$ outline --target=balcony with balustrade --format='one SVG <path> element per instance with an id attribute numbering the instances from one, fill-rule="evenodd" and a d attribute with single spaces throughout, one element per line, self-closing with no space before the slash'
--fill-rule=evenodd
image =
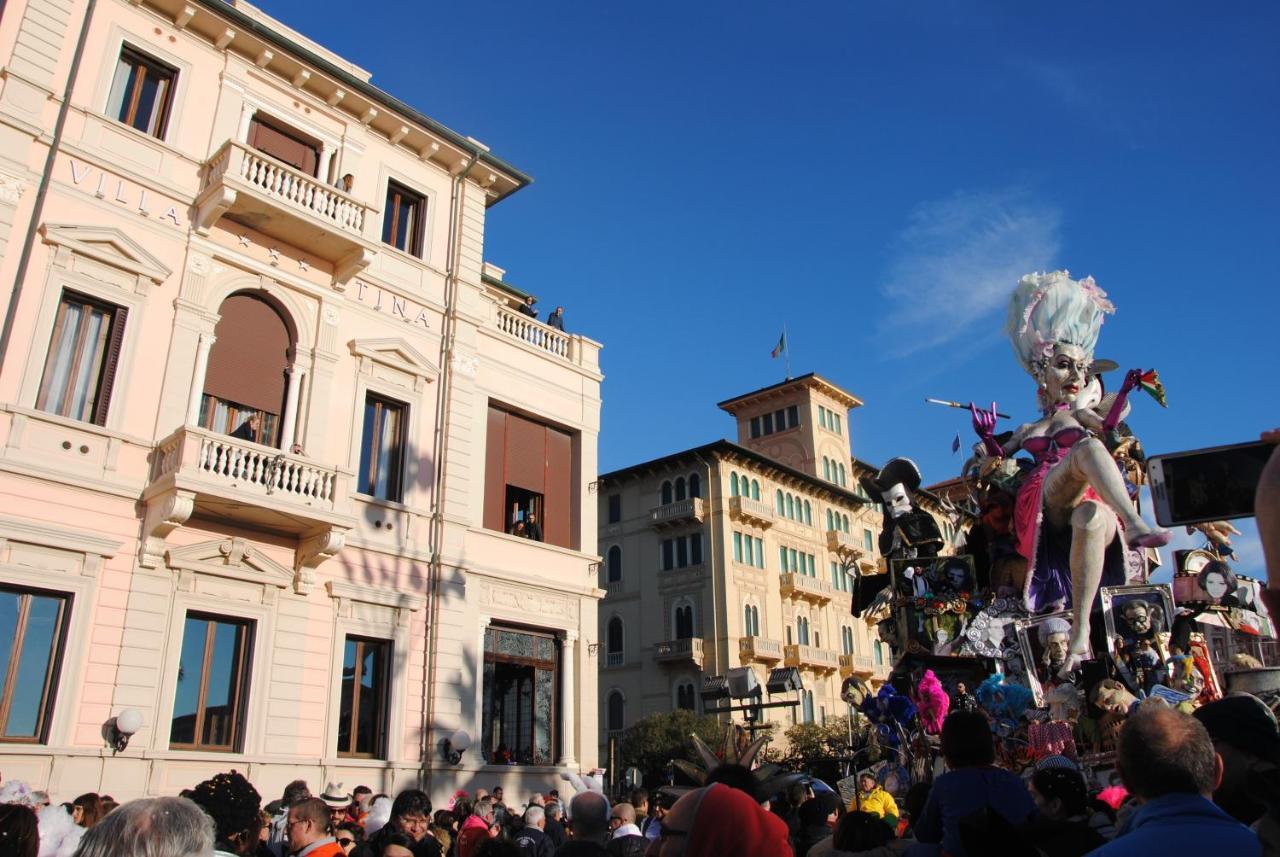
<path id="1" fill-rule="evenodd" d="M 835 672 L 839 667 L 839 657 L 836 652 L 808 645 L 798 644 L 784 646 L 783 665 L 791 667 L 803 668 L 821 672 Z"/>
<path id="2" fill-rule="evenodd" d="M 657 529 L 661 529 L 695 523 L 703 523 L 705 516 L 705 505 L 703 499 L 699 497 L 693 497 L 658 506 L 650 510 L 650 525 Z"/>
<path id="3" fill-rule="evenodd" d="M 851 654 L 839 654 L 838 659 L 838 666 L 841 677 L 846 679 L 850 676 L 856 676 L 865 680 L 872 677 L 875 671 L 872 656 Z"/>
<path id="4" fill-rule="evenodd" d="M 243 143 L 229 139 L 202 165 L 201 190 L 195 201 L 194 229 L 203 236 L 224 216 L 332 265 L 335 284 L 347 282 L 371 263 L 379 246 L 369 238 L 373 209 L 350 195 Z"/>
<path id="5" fill-rule="evenodd" d="M 783 644 L 779 641 L 758 636 L 745 636 L 739 638 L 739 653 L 740 659 L 744 664 L 752 662 L 775 664 L 783 659 Z"/>
<path id="6" fill-rule="evenodd" d="M 763 528 L 771 527 L 776 519 L 773 507 L 766 503 L 743 496 L 734 496 L 729 498 L 729 514 L 732 519 Z"/>
<path id="7" fill-rule="evenodd" d="M 856 563 L 863 558 L 866 552 L 863 545 L 850 534 L 840 530 L 827 530 L 826 535 L 828 549 L 837 555 L 843 563 L 848 564 Z"/>
<path id="8" fill-rule="evenodd" d="M 273 448 L 187 425 L 158 442 L 153 453 L 150 479 L 142 497 L 147 509 L 143 563 L 154 562 L 163 550 L 164 536 L 196 514 L 276 533 L 299 536 L 298 566 L 316 565 L 341 549 L 345 533 L 356 524 L 349 501 L 351 472 Z"/>
<path id="9" fill-rule="evenodd" d="M 657 662 L 682 666 L 691 666 L 697 669 L 702 669 L 704 661 L 704 640 L 700 638 L 685 638 L 660 642 L 655 645 L 654 658 Z"/>
<path id="10" fill-rule="evenodd" d="M 800 598 L 818 604 L 822 604 L 831 601 L 835 594 L 834 586 L 830 582 L 798 573 L 788 573 L 780 576 L 780 589 L 783 597 L 794 598 Z"/>

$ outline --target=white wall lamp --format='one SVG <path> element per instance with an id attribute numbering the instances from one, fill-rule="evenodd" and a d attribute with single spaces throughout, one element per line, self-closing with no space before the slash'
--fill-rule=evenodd
<path id="1" fill-rule="evenodd" d="M 463 753 L 470 748 L 472 741 L 471 736 L 465 730 L 458 730 L 441 739 L 441 749 L 443 757 L 452 765 L 456 765 L 460 763 Z"/>
<path id="2" fill-rule="evenodd" d="M 123 752 L 127 747 L 131 737 L 139 731 L 145 723 L 142 713 L 133 708 L 126 708 L 117 715 L 111 718 L 104 724 L 103 733 L 107 744 L 113 748 L 113 754 Z"/>

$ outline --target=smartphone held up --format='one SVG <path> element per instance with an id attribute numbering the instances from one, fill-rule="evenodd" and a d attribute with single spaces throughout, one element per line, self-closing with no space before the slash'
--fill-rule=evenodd
<path id="1" fill-rule="evenodd" d="M 1147 462 L 1149 482 L 1157 523 L 1166 527 L 1210 521 L 1238 519 L 1254 515 L 1254 498 L 1262 471 L 1275 448 L 1273 444 L 1256 441 L 1245 443 L 1153 456 Z"/>

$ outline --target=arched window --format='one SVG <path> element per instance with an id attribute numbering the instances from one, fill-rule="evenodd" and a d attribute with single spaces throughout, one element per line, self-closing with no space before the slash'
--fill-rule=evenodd
<path id="1" fill-rule="evenodd" d="M 701 496 L 700 478 L 698 474 L 690 474 L 688 481 L 688 493 L 691 498 L 697 498 Z"/>
<path id="2" fill-rule="evenodd" d="M 794 505 L 794 500 L 792 494 L 786 494 L 785 499 L 786 517 L 793 520 L 795 516 Z"/>
<path id="3" fill-rule="evenodd" d="M 810 501 L 805 500 L 803 504 L 804 510 L 804 523 L 809 526 L 812 526 L 812 519 L 811 510 L 812 512 Z"/>
<path id="4" fill-rule="evenodd" d="M 614 690 L 609 693 L 607 705 L 607 730 L 613 732 L 621 731 L 624 727 L 625 715 L 625 701 L 621 691 Z"/>
<path id="5" fill-rule="evenodd" d="M 834 530 L 835 528 L 833 524 L 833 512 L 829 507 L 826 511 L 826 518 L 827 530 Z"/>
<path id="6" fill-rule="evenodd" d="M 684 603 L 676 606 L 674 614 L 675 639 L 688 639 L 692 637 L 694 633 L 693 612 L 692 604 Z"/>
<path id="7" fill-rule="evenodd" d="M 675 493 L 675 500 L 680 501 L 686 499 L 686 483 L 684 477 L 681 476 L 676 478 L 674 487 Z"/>
<path id="8" fill-rule="evenodd" d="M 831 471 L 829 459 L 824 455 L 822 459 L 823 469 L 823 476 L 825 480 L 830 481 L 831 479 Z"/>
<path id="9" fill-rule="evenodd" d="M 666 505 L 673 502 L 672 485 L 670 481 L 664 481 L 661 488 L 661 504 Z"/>
<path id="10" fill-rule="evenodd" d="M 752 478 L 751 483 L 751 499 L 758 501 L 760 500 L 760 489 L 758 480 Z"/>
<path id="11" fill-rule="evenodd" d="M 814 699 L 812 690 L 806 690 L 801 692 L 803 713 L 803 723 L 814 723 Z"/>
<path id="12" fill-rule="evenodd" d="M 731 472 L 730 485 L 730 496 L 739 496 L 739 479 L 736 472 Z"/>
<path id="13" fill-rule="evenodd" d="M 797 619 L 797 643 L 801 645 L 808 645 L 810 640 L 809 632 L 810 628 L 809 622 L 807 618 L 801 617 Z"/>
<path id="14" fill-rule="evenodd" d="M 756 636 L 760 636 L 760 630 L 759 611 L 758 607 L 753 605 L 751 608 L 751 619 L 752 635 Z"/>
<path id="15" fill-rule="evenodd" d="M 257 294 L 235 293 L 226 298 L 219 308 L 220 318 L 215 328 L 215 342 L 209 355 L 202 395 L 199 425 L 219 433 L 270 446 L 282 446 L 281 430 L 284 417 L 288 371 L 293 359 L 295 341 L 289 324 L 272 303 Z"/>
<path id="16" fill-rule="evenodd" d="M 696 711 L 696 701 L 694 685 L 690 682 L 686 681 L 682 681 L 677 685 L 676 692 L 676 708 L 692 711 Z"/>
<path id="17" fill-rule="evenodd" d="M 624 660 L 624 631 L 622 619 L 616 616 L 609 620 L 607 631 L 607 666 L 619 666 Z"/>
<path id="18" fill-rule="evenodd" d="M 785 504 L 783 491 L 780 489 L 776 489 L 776 498 L 777 514 L 781 515 L 785 515 Z"/>
<path id="19" fill-rule="evenodd" d="M 846 472 L 845 467 L 842 463 L 837 465 L 838 469 L 839 477 L 839 484 L 842 486 L 846 485 Z"/>
<path id="20" fill-rule="evenodd" d="M 842 524 L 842 528 L 844 532 L 848 533 L 850 529 L 849 519 L 847 515 L 841 515 Z"/>
<path id="21" fill-rule="evenodd" d="M 882 642 L 877 640 L 874 645 L 874 661 L 876 666 L 882 666 L 884 662 Z"/>
<path id="22" fill-rule="evenodd" d="M 752 606 L 748 604 L 744 606 L 744 636 L 753 636 L 752 625 Z"/>
<path id="23" fill-rule="evenodd" d="M 612 583 L 622 581 L 622 552 L 619 546 L 615 545 L 609 548 L 607 556 L 607 581 Z"/>

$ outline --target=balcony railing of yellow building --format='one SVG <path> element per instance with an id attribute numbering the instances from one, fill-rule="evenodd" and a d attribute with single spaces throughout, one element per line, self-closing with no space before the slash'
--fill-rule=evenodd
<path id="1" fill-rule="evenodd" d="M 801 667 L 824 671 L 836 671 L 839 666 L 839 656 L 833 651 L 802 644 L 793 644 L 784 647 L 784 653 L 783 662 L 785 666 Z"/>
<path id="2" fill-rule="evenodd" d="M 734 496 L 729 499 L 729 510 L 731 518 L 764 527 L 772 526 L 775 517 L 773 508 L 766 503 L 746 497 Z"/>
<path id="3" fill-rule="evenodd" d="M 739 638 L 739 654 L 742 661 L 777 662 L 783 659 L 783 644 L 779 641 L 758 636 L 744 636 Z"/>
<path id="4" fill-rule="evenodd" d="M 704 503 L 702 498 L 694 497 L 659 506 L 650 511 L 651 526 L 658 527 L 674 526 L 693 521 L 700 523 L 704 520 Z"/>
<path id="5" fill-rule="evenodd" d="M 667 663 L 689 663 L 701 670 L 704 659 L 704 642 L 702 638 L 684 638 L 656 643 L 654 654 L 656 661 Z"/>
<path id="6" fill-rule="evenodd" d="M 830 601 L 834 595 L 834 588 L 831 583 L 818 578 L 796 573 L 787 573 L 780 576 L 781 594 L 785 597 L 798 597 L 818 603 L 824 603 Z"/>
<path id="7" fill-rule="evenodd" d="M 827 545 L 829 550 L 835 553 L 846 563 L 854 562 L 862 558 L 865 552 L 863 545 L 856 540 L 851 534 L 838 530 L 827 530 Z"/>
<path id="8" fill-rule="evenodd" d="M 559 358 L 570 359 L 571 338 L 563 332 L 542 323 L 522 313 L 500 306 L 496 310 L 496 325 L 499 331 L 534 348 Z"/>
<path id="9" fill-rule="evenodd" d="M 863 655 L 847 654 L 840 654 L 838 660 L 840 673 L 843 678 L 852 675 L 857 675 L 863 678 L 868 678 L 873 674 L 874 670 L 872 657 Z"/>

